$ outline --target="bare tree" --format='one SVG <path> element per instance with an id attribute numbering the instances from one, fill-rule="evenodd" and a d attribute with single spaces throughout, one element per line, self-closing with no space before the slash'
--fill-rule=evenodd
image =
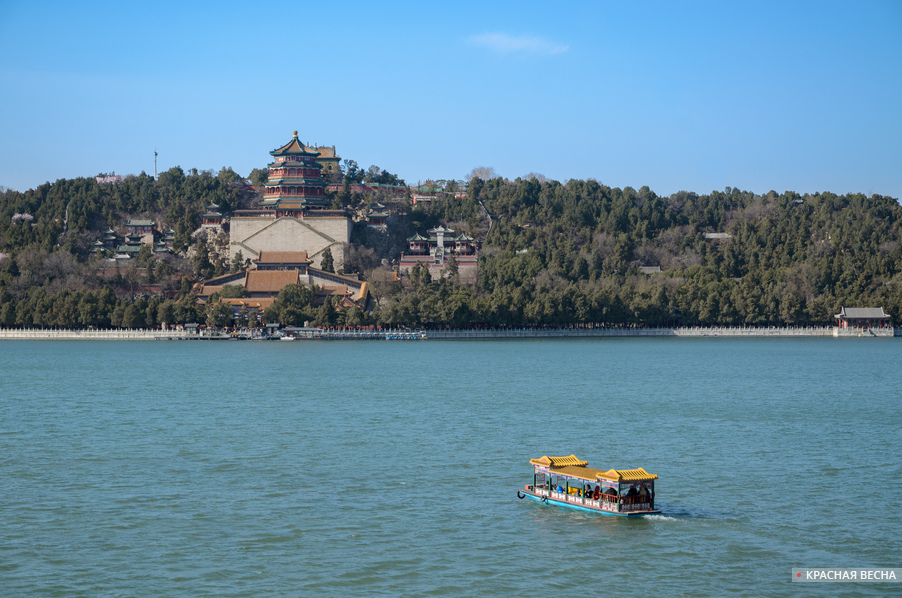
<path id="1" fill-rule="evenodd" d="M 394 270 L 384 265 L 376 268 L 368 272 L 366 277 L 370 292 L 377 304 L 381 305 L 383 300 L 392 294 L 400 290 L 400 282 Z"/>
<path id="2" fill-rule="evenodd" d="M 523 176 L 523 180 L 535 180 L 541 184 L 547 182 L 547 178 L 542 173 L 531 172 Z"/>
<path id="3" fill-rule="evenodd" d="M 494 167 L 486 166 L 478 166 L 473 168 L 467 176 L 467 180 L 470 181 L 475 178 L 479 178 L 483 180 L 487 180 L 498 177 Z"/>
<path id="4" fill-rule="evenodd" d="M 345 253 L 344 268 L 346 273 L 355 272 L 361 274 L 378 267 L 380 263 L 375 250 L 361 245 L 353 244 L 349 244 Z"/>

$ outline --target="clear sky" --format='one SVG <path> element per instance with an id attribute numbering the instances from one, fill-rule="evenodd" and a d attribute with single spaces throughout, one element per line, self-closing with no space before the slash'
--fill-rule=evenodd
<path id="1" fill-rule="evenodd" d="M 435 178 L 463 178 L 474 166 L 491 166 L 510 179 L 534 172 L 559 180 L 594 178 L 609 186 L 648 186 L 662 196 L 681 190 L 704 193 L 730 186 L 761 193 L 772 190 L 858 192 L 902 197 L 902 1 L 847 2 L 423 2 L 109 2 L 0 0 L 0 185 L 23 191 L 48 181 L 114 171 L 118 174 L 154 172 L 153 151 L 159 151 L 159 171 L 174 167 L 218 170 L 227 165 L 243 176 L 269 163 L 269 151 L 287 142 L 296 129 L 302 141 L 336 146 L 339 154 L 366 167 L 374 163 L 412 182 Z"/>

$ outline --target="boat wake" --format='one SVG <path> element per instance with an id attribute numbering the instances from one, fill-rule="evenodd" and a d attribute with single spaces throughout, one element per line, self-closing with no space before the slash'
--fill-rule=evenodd
<path id="1" fill-rule="evenodd" d="M 661 514 L 660 515 L 656 514 L 657 515 L 647 515 L 643 517 L 644 520 L 661 521 L 678 521 L 679 517 L 669 516 Z"/>

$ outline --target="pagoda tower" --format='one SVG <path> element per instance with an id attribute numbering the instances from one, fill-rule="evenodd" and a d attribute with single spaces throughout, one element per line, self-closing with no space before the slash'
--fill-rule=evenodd
<path id="1" fill-rule="evenodd" d="M 275 162 L 268 164 L 268 177 L 261 206 L 274 209 L 276 218 L 287 216 L 298 216 L 306 209 L 328 207 L 329 203 L 325 196 L 325 188 L 321 173 L 322 167 L 317 161 L 319 154 L 315 149 L 306 146 L 298 140 L 298 133 L 294 130 L 292 140 L 283 146 L 270 152 Z"/>

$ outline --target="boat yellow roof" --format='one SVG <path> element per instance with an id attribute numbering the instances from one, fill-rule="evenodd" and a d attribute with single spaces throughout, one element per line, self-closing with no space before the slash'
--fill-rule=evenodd
<path id="1" fill-rule="evenodd" d="M 612 469 L 606 471 L 587 467 L 587 461 L 580 460 L 573 454 L 565 457 L 552 457 L 544 456 L 538 459 L 530 459 L 531 464 L 550 468 L 557 474 L 592 481 L 603 479 L 614 481 L 643 481 L 657 479 L 658 475 L 649 473 L 642 468 L 618 470 Z"/>
<path id="2" fill-rule="evenodd" d="M 594 482 L 597 478 L 598 475 L 604 473 L 600 470 L 582 466 L 564 466 L 552 468 L 555 474 L 581 479 Z"/>
<path id="3" fill-rule="evenodd" d="M 651 474 L 645 471 L 643 467 L 638 469 L 620 470 L 611 469 L 609 471 L 598 474 L 598 477 L 608 479 L 626 481 L 642 481 L 656 479 L 659 477 L 655 474 Z"/>
<path id="4" fill-rule="evenodd" d="M 575 455 L 571 454 L 570 456 L 558 457 L 552 457 L 544 456 L 538 459 L 531 459 L 530 462 L 535 465 L 540 465 L 548 467 L 576 466 L 583 467 L 587 466 L 588 462 L 578 459 Z"/>

